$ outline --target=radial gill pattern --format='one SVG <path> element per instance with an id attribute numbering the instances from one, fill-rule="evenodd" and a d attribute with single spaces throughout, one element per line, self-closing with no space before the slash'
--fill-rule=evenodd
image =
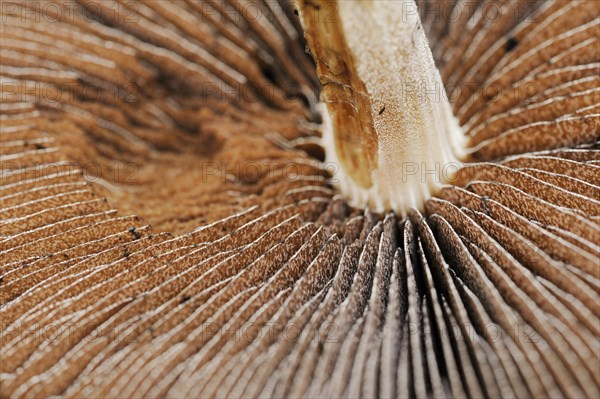
<path id="1" fill-rule="evenodd" d="M 1 167 L 0 202 L 0 397 L 144 398 L 161 397 L 449 397 L 598 397 L 600 393 L 600 8 L 596 0 L 421 0 L 416 3 L 452 107 L 468 139 L 469 158 L 450 185 L 406 218 L 350 208 L 330 184 L 336 165 L 326 165 L 319 143 L 318 82 L 294 5 L 287 0 L 0 1 Z M 336 11 L 322 7 L 324 18 Z"/>

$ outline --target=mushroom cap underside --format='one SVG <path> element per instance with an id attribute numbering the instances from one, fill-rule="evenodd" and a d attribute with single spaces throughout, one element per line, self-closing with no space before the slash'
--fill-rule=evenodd
<path id="1" fill-rule="evenodd" d="M 0 101 L 0 303 L 1 327 L 0 397 L 282 397 L 395 396 L 436 397 L 599 397 L 600 275 L 599 263 L 600 167 L 600 11 L 595 1 L 417 1 L 418 11 L 454 112 L 466 134 L 471 157 L 451 184 L 406 218 L 351 208 L 330 184 L 336 166 L 324 164 L 318 143 L 320 119 L 315 107 L 319 86 L 294 7 L 289 1 L 96 1 L 1 2 Z M 335 9 L 321 8 L 322 17 L 335 16 Z"/>

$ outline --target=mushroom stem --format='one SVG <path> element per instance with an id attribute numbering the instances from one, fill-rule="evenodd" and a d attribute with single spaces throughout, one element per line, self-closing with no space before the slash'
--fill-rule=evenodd
<path id="1" fill-rule="evenodd" d="M 348 1 L 326 0 L 297 0 L 309 47 L 316 62 L 317 74 L 322 85 L 321 106 L 324 121 L 322 143 L 325 149 L 327 166 L 336 168 L 332 181 L 353 206 L 368 207 L 377 212 L 392 210 L 405 216 L 410 208 L 419 208 L 446 183 L 451 180 L 465 152 L 465 139 L 458 122 L 454 116 L 439 73 L 436 67 L 414 0 L 356 0 Z"/>

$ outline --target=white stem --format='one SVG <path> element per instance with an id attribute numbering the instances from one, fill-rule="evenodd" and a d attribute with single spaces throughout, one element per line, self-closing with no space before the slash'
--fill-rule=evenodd
<path id="1" fill-rule="evenodd" d="M 324 88 L 322 95 L 324 124 L 322 143 L 326 152 L 326 161 L 341 166 L 333 179 L 352 205 L 359 207 L 368 206 L 378 212 L 392 210 L 404 216 L 411 207 L 420 208 L 444 183 L 451 179 L 465 153 L 465 139 L 457 120 L 454 116 L 422 26 L 414 0 L 384 0 L 318 1 L 320 10 L 315 10 L 314 3 L 300 0 L 300 5 L 310 47 L 317 62 L 317 71 Z M 326 20 L 322 9 L 336 6 L 337 18 Z M 361 124 L 349 123 L 348 118 L 362 118 Z M 357 154 L 357 144 L 366 154 Z M 321 18 L 315 17 L 315 12 L 322 14 Z"/>

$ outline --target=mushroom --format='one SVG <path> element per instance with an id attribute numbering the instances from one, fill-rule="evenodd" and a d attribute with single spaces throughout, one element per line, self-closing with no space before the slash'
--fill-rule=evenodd
<path id="1" fill-rule="evenodd" d="M 595 1 L 327 0 L 78 1 L 1 1 L 0 95 L 0 316 L 0 397 L 598 397 L 600 393 L 600 270 L 599 266 L 600 178 L 600 9 Z"/>

